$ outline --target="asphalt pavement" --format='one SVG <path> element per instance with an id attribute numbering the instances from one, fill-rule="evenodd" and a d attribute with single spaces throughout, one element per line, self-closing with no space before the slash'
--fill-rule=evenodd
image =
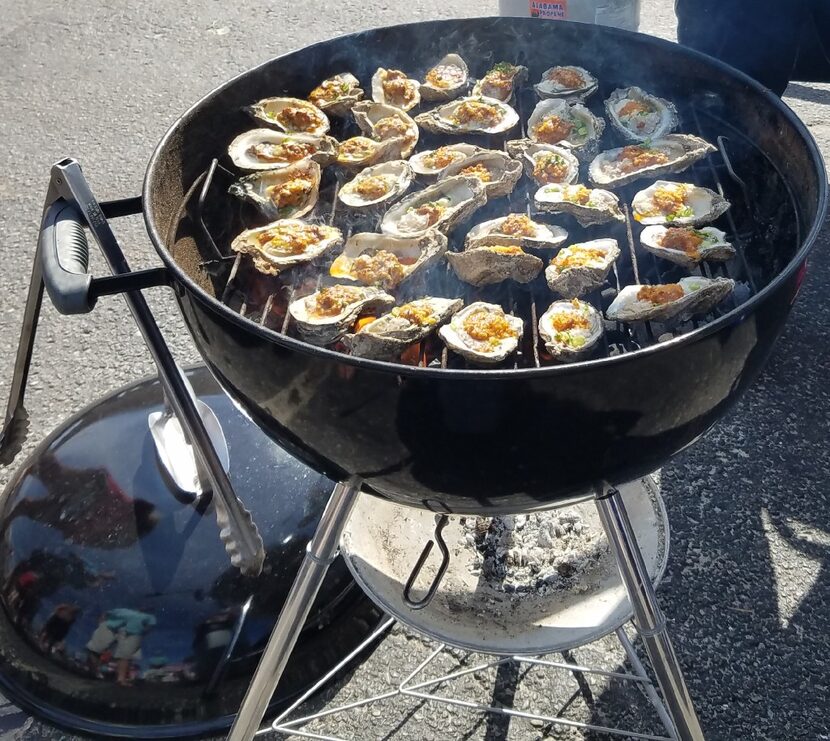
<path id="1" fill-rule="evenodd" d="M 673 548 L 660 595 L 699 714 L 710 739 L 830 739 L 830 576 L 826 567 L 830 556 L 830 358 L 827 347 L 830 230 L 824 229 L 790 322 L 766 369 L 749 393 L 714 431 L 662 470 L 662 487 L 669 511 Z M 50 163 L 65 156 L 76 156 L 100 199 L 137 195 L 152 148 L 173 120 L 196 99 L 230 77 L 269 58 L 317 40 L 378 25 L 423 19 L 496 13 L 496 2 L 345 3 L 147 1 L 131 4 L 92 0 L 82 3 L 2 0 L 0 43 L 0 257 L 0 395 L 5 401 Z M 27 450 L 63 419 L 100 395 L 154 371 L 122 300 L 104 299 L 90 316 L 62 317 L 46 304 L 36 346 L 28 402 L 33 428 Z M 598 738 L 590 733 L 498 718 L 484 720 L 468 712 L 404 698 L 336 721 L 328 729 L 358 739 L 471 739 Z M 382 688 L 386 681 L 403 678 L 431 648 L 422 640 L 397 628 L 364 665 L 323 699 L 340 703 Z M 546 674 L 504 671 L 471 673 L 460 689 L 475 698 L 549 709 L 568 699 L 574 689 Z M 576 720 L 640 729 L 657 728 L 639 693 L 612 681 L 594 682 L 593 702 L 577 696 L 567 712 Z M 809 126 L 826 156 L 830 153 L 830 85 L 793 84 L 785 99 Z M 183 364 L 197 358 L 172 301 L 161 288 L 147 293 L 169 343 Z M 139 218 L 121 219 L 116 226 L 135 268 L 158 265 Z M 668 38 L 675 36 L 671 3 L 644 0 L 642 30 Z M 575 651 L 576 659 L 618 669 L 622 656 L 612 639 Z M 1 728 L 22 738 L 68 738 L 30 720 Z M 452 652 L 438 661 L 448 671 L 470 660 Z M 10 709 L 0 719 L 19 717 Z M 99 258 L 92 270 L 104 272 Z"/>

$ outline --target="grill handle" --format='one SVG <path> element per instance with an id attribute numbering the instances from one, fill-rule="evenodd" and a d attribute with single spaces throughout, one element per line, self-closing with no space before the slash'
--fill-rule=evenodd
<path id="1" fill-rule="evenodd" d="M 52 302 L 61 314 L 77 314 L 91 312 L 97 299 L 89 293 L 92 279 L 88 272 L 89 258 L 89 244 L 83 228 L 82 217 L 74 207 L 61 198 L 46 209 L 39 238 L 39 250 L 42 262 L 44 284 Z"/>

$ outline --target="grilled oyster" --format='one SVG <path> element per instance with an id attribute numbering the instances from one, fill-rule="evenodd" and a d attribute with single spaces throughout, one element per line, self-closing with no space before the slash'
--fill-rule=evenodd
<path id="1" fill-rule="evenodd" d="M 507 195 L 513 191 L 522 174 L 522 164 L 501 151 L 480 149 L 465 159 L 452 164 L 445 168 L 439 177 L 439 181 L 458 175 L 477 178 L 483 182 L 487 199 L 490 200 Z"/>
<path id="2" fill-rule="evenodd" d="M 529 283 L 542 271 L 544 264 L 540 258 L 525 252 L 517 245 L 494 244 L 494 245 L 468 247 L 462 252 L 447 252 L 447 260 L 460 280 L 477 287 L 499 283 L 508 279 L 521 283 Z"/>
<path id="3" fill-rule="evenodd" d="M 523 321 L 519 318 L 505 313 L 500 305 L 481 302 L 475 302 L 456 313 L 449 323 L 440 328 L 439 335 L 447 347 L 473 363 L 486 365 L 500 363 L 509 355 L 516 351 L 523 334 Z"/>
<path id="4" fill-rule="evenodd" d="M 357 78 L 350 73 L 342 73 L 329 78 L 320 83 L 308 96 L 309 101 L 328 115 L 343 117 L 347 116 L 355 103 L 363 99 L 364 93 Z"/>
<path id="5" fill-rule="evenodd" d="M 338 246 L 342 241 L 342 235 L 339 229 L 330 226 L 310 224 L 294 219 L 284 219 L 253 229 L 245 230 L 234 239 L 231 245 L 233 251 L 251 256 L 256 269 L 265 274 L 275 275 L 295 265 L 312 261 Z"/>
<path id="6" fill-rule="evenodd" d="M 381 68 L 374 74 L 371 82 L 373 99 L 378 103 L 388 105 L 406 111 L 410 110 L 420 103 L 420 84 L 417 80 L 411 79 L 403 72 L 399 70 Z"/>
<path id="7" fill-rule="evenodd" d="M 565 298 L 575 298 L 599 287 L 603 284 L 614 263 L 620 254 L 616 239 L 599 239 L 569 246 L 560 251 L 553 259 L 545 271 L 545 276 L 550 288 Z"/>
<path id="8" fill-rule="evenodd" d="M 658 180 L 647 188 L 638 192 L 632 202 L 634 219 L 644 225 L 661 224 L 695 226 L 712 222 L 725 212 L 730 206 L 729 202 L 717 193 L 709 189 L 691 184 Z"/>
<path id="9" fill-rule="evenodd" d="M 655 225 L 644 228 L 640 235 L 640 242 L 646 250 L 664 259 L 688 268 L 693 267 L 702 261 L 725 261 L 733 258 L 736 253 L 735 249 L 726 239 L 726 233 L 711 226 L 696 229 L 689 227 L 669 227 Z"/>
<path id="10" fill-rule="evenodd" d="M 614 221 L 624 221 L 625 217 L 620 208 L 619 198 L 609 191 L 597 188 L 590 189 L 580 184 L 550 184 L 540 188 L 534 195 L 534 203 L 537 209 L 552 213 L 569 213 L 584 227 Z"/>
<path id="11" fill-rule="evenodd" d="M 324 345 L 333 343 L 350 329 L 362 312 L 374 309 L 384 309 L 395 304 L 394 298 L 378 288 L 361 286 L 332 285 L 321 289 L 314 293 L 291 302 L 288 308 L 289 314 L 295 322 L 300 336 L 311 344 Z"/>
<path id="12" fill-rule="evenodd" d="M 644 177 L 656 177 L 668 174 L 681 172 L 700 159 L 715 151 L 715 147 L 699 137 L 683 134 L 671 134 L 662 138 L 653 140 L 647 145 L 631 145 L 599 153 L 589 165 L 589 177 L 592 183 L 599 186 L 619 187 Z"/>
<path id="13" fill-rule="evenodd" d="M 463 300 L 432 297 L 425 297 L 394 308 L 390 312 L 361 327 L 356 333 L 345 335 L 343 340 L 353 355 L 375 359 L 395 359 L 410 345 L 421 341 L 447 321 L 463 306 Z"/>
<path id="14" fill-rule="evenodd" d="M 574 66 L 555 66 L 545 71 L 539 83 L 533 87 L 540 99 L 559 98 L 571 101 L 582 101 L 595 92 L 598 86 L 598 80 L 582 67 Z"/>
<path id="15" fill-rule="evenodd" d="M 508 104 L 492 98 L 472 96 L 458 99 L 416 116 L 415 121 L 425 130 L 436 133 L 461 135 L 468 134 L 502 134 L 513 128 L 519 121 L 518 113 Z"/>
<path id="16" fill-rule="evenodd" d="M 334 161 L 337 155 L 338 141 L 329 135 L 320 137 L 302 134 L 288 134 L 270 129 L 259 128 L 242 133 L 233 140 L 228 149 L 228 154 L 235 165 L 241 169 L 252 170 L 281 169 L 303 160 L 311 159 L 317 162 L 323 167 Z"/>
<path id="17" fill-rule="evenodd" d="M 421 85 L 420 90 L 422 99 L 426 101 L 444 101 L 452 99 L 464 93 L 468 84 L 468 66 L 458 54 L 451 53 L 444 57 L 426 73 L 425 80 Z"/>
<path id="18" fill-rule="evenodd" d="M 242 199 L 254 203 L 265 216 L 272 219 L 295 218 L 306 214 L 312 210 L 317 203 L 321 173 L 319 164 L 311 160 L 305 160 L 278 170 L 264 170 L 244 177 L 230 186 L 228 192 Z"/>
<path id="19" fill-rule="evenodd" d="M 528 249 L 552 249 L 558 247 L 567 240 L 567 231 L 561 227 L 535 222 L 526 215 L 517 213 L 513 213 L 475 225 L 468 233 L 465 242 L 466 248 L 490 245 L 517 245 Z"/>
<path id="20" fill-rule="evenodd" d="M 528 137 L 539 144 L 556 145 L 570 149 L 580 157 L 588 157 L 597 151 L 599 138 L 605 127 L 604 120 L 597 117 L 581 104 L 570 104 L 562 99 L 545 99 L 538 103 L 528 119 Z"/>
<path id="21" fill-rule="evenodd" d="M 433 227 L 446 234 L 487 202 L 483 183 L 475 178 L 456 176 L 441 181 L 409 196 L 389 209 L 382 219 L 380 228 L 383 233 L 399 236 L 409 237 L 421 235 Z"/>
<path id="22" fill-rule="evenodd" d="M 676 129 L 679 123 L 677 112 L 673 104 L 666 100 L 650 94 L 638 87 L 633 86 L 614 90 L 605 102 L 605 108 L 610 122 L 624 138 L 632 141 L 639 142 L 662 138 Z"/>
<path id="23" fill-rule="evenodd" d="M 362 101 L 355 104 L 352 109 L 356 123 L 364 134 L 380 142 L 401 139 L 405 140 L 396 158 L 408 158 L 412 153 L 418 141 L 419 135 L 418 127 L 413 119 L 401 109 L 385 104 L 367 101 Z"/>
<path id="24" fill-rule="evenodd" d="M 486 97 L 505 102 L 509 101 L 514 95 L 516 89 L 521 86 L 526 79 L 528 71 L 526 67 L 512 64 L 507 62 L 498 62 L 474 86 L 473 95 Z"/>
<path id="25" fill-rule="evenodd" d="M 453 164 L 459 162 L 480 150 L 475 144 L 459 143 L 440 147 L 435 150 L 427 150 L 413 155 L 409 161 L 415 174 L 427 176 L 438 176 L 448 167 Z"/>
<path id="26" fill-rule="evenodd" d="M 579 162 L 572 152 L 560 146 L 537 143 L 527 139 L 507 141 L 507 149 L 510 154 L 523 162 L 527 176 L 540 185 L 555 183 L 569 184 L 576 182 L 579 178 Z"/>
<path id="27" fill-rule="evenodd" d="M 349 238 L 342 253 L 335 259 L 330 268 L 330 273 L 333 278 L 352 280 L 369 285 L 378 285 L 386 289 L 392 289 L 417 272 L 436 262 L 447 250 L 447 238 L 437 230 L 431 229 L 421 236 L 411 237 L 396 237 L 384 234 L 370 233 L 356 233 Z"/>
<path id="28" fill-rule="evenodd" d="M 622 289 L 607 310 L 606 315 L 611 320 L 627 322 L 655 320 L 664 321 L 680 315 L 687 317 L 692 315 L 706 313 L 723 300 L 733 291 L 735 284 L 734 280 L 723 278 L 713 278 L 695 277 L 684 277 L 676 284 L 652 285 L 629 285 Z"/>
<path id="29" fill-rule="evenodd" d="M 390 203 L 398 198 L 410 187 L 413 176 L 412 169 L 405 160 L 394 160 L 369 167 L 358 173 L 354 179 L 345 184 L 339 189 L 338 198 L 346 205 L 353 208 L 367 208 L 383 203 Z"/>
<path id="30" fill-rule="evenodd" d="M 396 159 L 400 159 L 402 150 L 406 148 L 407 144 L 403 138 L 388 139 L 380 142 L 359 135 L 346 140 L 339 145 L 336 163 L 351 170 L 362 169 L 368 166 Z"/>
<path id="31" fill-rule="evenodd" d="M 554 358 L 562 362 L 574 361 L 594 347 L 603 334 L 602 316 L 591 304 L 575 299 L 553 302 L 540 318 L 538 328 L 547 350 Z"/>
<path id="32" fill-rule="evenodd" d="M 246 109 L 255 118 L 277 127 L 287 133 L 303 133 L 318 136 L 322 136 L 328 132 L 330 125 L 326 114 L 310 102 L 295 98 L 276 97 L 261 100 Z"/>

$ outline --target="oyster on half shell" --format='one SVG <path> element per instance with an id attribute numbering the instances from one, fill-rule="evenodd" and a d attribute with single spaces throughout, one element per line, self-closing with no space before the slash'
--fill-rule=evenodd
<path id="1" fill-rule="evenodd" d="M 317 202 L 321 175 L 320 164 L 311 160 L 305 160 L 284 168 L 276 170 L 262 170 L 242 178 L 230 186 L 228 192 L 242 199 L 254 203 L 265 216 L 272 219 L 294 218 L 305 215 L 313 209 Z"/>
<path id="2" fill-rule="evenodd" d="M 665 321 L 680 315 L 685 317 L 706 313 L 723 300 L 733 291 L 735 283 L 732 279 L 720 278 L 708 278 L 693 276 L 683 278 L 676 284 L 647 286 L 641 285 L 629 285 L 622 289 L 607 310 L 606 315 L 611 320 L 627 322 L 656 320 Z"/>
<path id="3" fill-rule="evenodd" d="M 476 134 L 502 134 L 516 126 L 519 121 L 518 113 L 506 103 L 492 98 L 471 96 L 460 98 L 418 115 L 415 119 L 418 125 L 430 132 L 455 135 Z"/>
<path id="4" fill-rule="evenodd" d="M 417 80 L 411 79 L 402 71 L 394 69 L 388 69 L 381 67 L 374 74 L 371 81 L 372 97 L 378 103 L 392 106 L 405 111 L 410 110 L 419 104 L 421 99 L 420 92 L 420 84 Z"/>
<path id="5" fill-rule="evenodd" d="M 399 147 L 399 151 L 395 158 L 406 159 L 411 155 L 418 141 L 419 135 L 418 127 L 414 120 L 403 110 L 387 104 L 368 101 L 360 101 L 353 106 L 352 110 L 356 123 L 363 133 L 380 142 L 403 139 L 403 145 Z"/>
<path id="6" fill-rule="evenodd" d="M 547 225 L 534 221 L 525 214 L 514 213 L 478 224 L 469 230 L 465 242 L 466 248 L 490 245 L 516 245 L 529 249 L 555 249 L 562 245 L 567 239 L 568 234 L 566 230 L 556 225 Z"/>
<path id="7" fill-rule="evenodd" d="M 477 287 L 494 284 L 510 279 L 520 283 L 529 283 L 542 271 L 544 264 L 540 257 L 524 252 L 520 245 L 497 245 L 475 246 L 469 247 L 462 252 L 447 252 L 447 260 L 460 280 Z"/>
<path id="8" fill-rule="evenodd" d="M 232 241 L 231 248 L 234 252 L 250 255 L 257 270 L 265 274 L 276 275 L 285 270 L 299 264 L 310 262 L 337 247 L 342 241 L 342 234 L 339 229 L 325 225 L 309 224 L 293 218 L 276 221 L 259 228 L 245 230 Z"/>
<path id="9" fill-rule="evenodd" d="M 354 281 L 369 285 L 378 285 L 386 289 L 393 289 L 417 272 L 436 262 L 447 250 L 447 237 L 435 229 L 431 229 L 421 236 L 411 237 L 396 237 L 384 234 L 370 233 L 356 233 L 349 238 L 341 254 L 335 259 L 330 267 L 330 275 L 335 278 Z"/>
<path id="10" fill-rule="evenodd" d="M 527 67 L 516 65 L 504 61 L 496 64 L 476 83 L 473 89 L 473 95 L 487 97 L 504 102 L 511 100 L 517 88 L 521 86 L 527 78 L 528 71 Z"/>
<path id="11" fill-rule="evenodd" d="M 517 350 L 518 344 L 522 337 L 524 325 L 520 318 L 505 313 L 500 305 L 483 302 L 475 302 L 456 313 L 448 323 L 439 329 L 439 336 L 449 348 L 474 364 L 489 365 L 500 363 L 508 356 Z"/>
<path id="12" fill-rule="evenodd" d="M 299 334 L 304 340 L 317 345 L 327 345 L 333 343 L 349 330 L 363 311 L 374 309 L 384 309 L 395 304 L 394 298 L 377 287 L 334 285 L 325 287 L 308 296 L 297 299 L 289 304 L 288 311 L 295 323 Z"/>
<path id="13" fill-rule="evenodd" d="M 662 225 L 695 226 L 712 222 L 728 210 L 730 203 L 717 193 L 707 188 L 687 183 L 659 180 L 636 194 L 632 202 L 633 216 L 635 220 L 645 225 Z"/>
<path id="14" fill-rule="evenodd" d="M 425 81 L 421 84 L 420 91 L 422 99 L 426 101 L 444 101 L 452 99 L 464 93 L 468 84 L 468 66 L 458 54 L 452 53 L 446 55 L 425 74 Z"/>
<path id="15" fill-rule="evenodd" d="M 620 208 L 620 202 L 616 195 L 609 191 L 597 188 L 592 189 L 580 184 L 549 184 L 541 187 L 534 195 L 534 203 L 537 209 L 552 213 L 566 213 L 572 215 L 583 227 L 615 221 L 624 221 L 625 217 Z"/>
<path id="16" fill-rule="evenodd" d="M 372 165 L 401 158 L 402 150 L 408 146 L 404 138 L 396 138 L 379 141 L 362 136 L 358 136 L 347 139 L 339 145 L 336 163 L 350 170 L 357 170 Z"/>
<path id="17" fill-rule="evenodd" d="M 726 239 L 726 233 L 714 227 L 708 226 L 697 229 L 690 227 L 667 227 L 659 225 L 645 227 L 640 235 L 640 241 L 644 249 L 664 259 L 688 268 L 693 267 L 703 261 L 728 261 L 736 255 L 736 250 Z"/>
<path id="18" fill-rule="evenodd" d="M 594 347 L 603 334 L 602 316 L 591 304 L 577 299 L 554 301 L 540 318 L 538 328 L 547 350 L 553 357 L 561 362 L 573 362 Z"/>
<path id="19" fill-rule="evenodd" d="M 553 259 L 545 271 L 545 276 L 551 290 L 566 298 L 575 298 L 602 286 L 614 263 L 621 253 L 615 239 L 606 238 L 575 244 L 561 250 Z"/>
<path id="20" fill-rule="evenodd" d="M 576 182 L 579 178 L 579 162 L 575 155 L 569 150 L 559 146 L 538 143 L 528 139 L 507 141 L 507 151 L 514 157 L 522 161 L 527 176 L 540 185 L 556 183 L 567 184 Z"/>
<path id="21" fill-rule="evenodd" d="M 434 150 L 428 150 L 414 154 L 409 161 L 414 172 L 419 175 L 428 176 L 439 176 L 448 166 L 461 161 L 481 150 L 476 145 L 465 143 L 459 143 L 450 145 L 442 146 Z"/>
<path id="22" fill-rule="evenodd" d="M 668 174 L 681 172 L 700 159 L 715 151 L 715 147 L 700 137 L 684 134 L 670 134 L 662 138 L 653 140 L 647 145 L 631 145 L 601 152 L 593 159 L 589 166 L 589 177 L 592 183 L 598 186 L 619 187 L 644 177 L 657 177 Z"/>
<path id="23" fill-rule="evenodd" d="M 650 94 L 638 87 L 634 86 L 614 90 L 605 102 L 605 108 L 610 122 L 625 139 L 638 142 L 662 138 L 676 129 L 679 123 L 677 112 L 673 104 L 666 100 Z"/>
<path id="24" fill-rule="evenodd" d="M 244 132 L 235 138 L 229 146 L 228 153 L 234 164 L 241 169 L 252 170 L 282 169 L 303 160 L 312 159 L 323 167 L 336 160 L 338 149 L 338 141 L 330 136 L 317 136 L 302 134 L 288 134 L 270 129 L 260 128 Z"/>
<path id="25" fill-rule="evenodd" d="M 410 345 L 421 341 L 448 321 L 450 317 L 463 307 L 463 300 L 432 297 L 425 297 L 394 308 L 390 312 L 362 326 L 356 333 L 344 335 L 343 340 L 353 355 L 375 359 L 395 359 Z"/>
<path id="26" fill-rule="evenodd" d="M 327 79 L 320 83 L 308 96 L 309 102 L 315 105 L 326 114 L 342 117 L 347 116 L 355 103 L 363 99 L 364 93 L 357 78 L 352 73 L 341 73 Z"/>
<path id="27" fill-rule="evenodd" d="M 395 236 L 409 237 L 422 235 L 430 229 L 435 228 L 446 234 L 457 225 L 471 216 L 473 212 L 485 204 L 487 199 L 483 183 L 476 178 L 456 176 L 445 179 L 407 197 L 390 208 L 383 217 L 380 226 L 381 232 Z"/>
<path id="28" fill-rule="evenodd" d="M 346 205 L 352 208 L 368 208 L 384 203 L 388 204 L 400 197 L 410 187 L 413 177 L 413 173 L 409 164 L 403 160 L 394 160 L 368 167 L 357 174 L 354 179 L 343 185 L 338 192 L 338 198 Z"/>
<path id="29" fill-rule="evenodd" d="M 597 151 L 599 139 L 605 127 L 604 120 L 595 116 L 589 109 L 578 103 L 570 104 L 564 99 L 545 99 L 538 103 L 528 119 L 528 137 L 538 143 L 559 146 L 570 149 L 580 157 L 590 156 Z"/>
<path id="30" fill-rule="evenodd" d="M 262 99 L 245 110 L 255 118 L 275 126 L 287 133 L 303 133 L 318 136 L 322 136 L 328 132 L 330 125 L 326 114 L 310 102 L 301 99 L 284 97 Z"/>
<path id="31" fill-rule="evenodd" d="M 522 174 L 522 164 L 502 151 L 494 150 L 480 149 L 463 160 L 452 164 L 445 168 L 439 177 L 439 181 L 458 175 L 477 178 L 482 181 L 488 200 L 508 195 L 513 191 Z"/>
<path id="32" fill-rule="evenodd" d="M 598 80 L 584 68 L 576 66 L 565 65 L 552 67 L 544 72 L 540 81 L 533 87 L 540 99 L 555 98 L 561 98 L 571 101 L 582 101 L 595 92 L 598 86 Z"/>

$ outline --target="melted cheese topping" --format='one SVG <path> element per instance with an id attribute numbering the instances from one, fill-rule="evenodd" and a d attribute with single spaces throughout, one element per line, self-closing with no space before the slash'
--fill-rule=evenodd
<path id="1" fill-rule="evenodd" d="M 495 97 L 501 100 L 507 99 L 512 93 L 513 82 L 518 68 L 506 62 L 501 62 L 488 71 L 482 80 L 482 89 L 488 97 Z"/>
<path id="2" fill-rule="evenodd" d="M 294 132 L 307 132 L 312 131 L 322 124 L 322 120 L 318 112 L 311 106 L 288 105 L 276 114 L 276 119 L 286 130 Z"/>
<path id="3" fill-rule="evenodd" d="M 653 107 L 643 101 L 628 99 L 618 110 L 618 116 L 622 118 L 625 117 L 625 118 L 643 114 L 648 114 L 653 112 Z"/>
<path id="4" fill-rule="evenodd" d="M 395 116 L 390 116 L 381 119 L 374 125 L 373 132 L 376 138 L 382 141 L 392 138 L 404 136 L 408 134 L 408 124 L 403 120 Z"/>
<path id="5" fill-rule="evenodd" d="M 337 100 L 341 97 L 348 95 L 354 87 L 353 83 L 332 79 L 324 81 L 309 94 L 309 99 L 313 104 L 324 103 L 329 103 Z"/>
<path id="6" fill-rule="evenodd" d="M 384 287 L 393 287 L 399 284 L 405 276 L 404 268 L 396 255 L 385 250 L 379 250 L 373 253 L 363 253 L 356 258 L 351 267 L 351 272 L 354 277 L 365 284 L 374 285 L 380 285 Z"/>
<path id="7" fill-rule="evenodd" d="M 544 143 L 551 144 L 556 144 L 568 138 L 574 127 L 573 123 L 557 115 L 553 114 L 546 117 L 534 127 L 534 134 L 536 139 Z"/>
<path id="8" fill-rule="evenodd" d="M 382 76 L 382 87 L 386 100 L 393 105 L 402 106 L 408 105 L 414 100 L 416 92 L 416 88 L 413 82 L 407 78 L 406 74 L 398 70 L 387 70 Z"/>
<path id="9" fill-rule="evenodd" d="M 432 201 L 410 209 L 414 213 L 426 219 L 427 226 L 432 226 L 437 223 L 448 206 L 448 202 L 444 201 Z"/>
<path id="10" fill-rule="evenodd" d="M 404 319 L 412 324 L 423 327 L 435 324 L 437 320 L 432 308 L 428 301 L 414 301 L 392 309 L 392 315 Z"/>
<path id="11" fill-rule="evenodd" d="M 344 311 L 347 306 L 360 300 L 365 294 L 360 288 L 341 285 L 335 285 L 321 289 L 312 299 L 307 302 L 307 309 L 308 313 L 315 316 L 326 317 L 336 316 Z"/>
<path id="12" fill-rule="evenodd" d="M 562 194 L 565 201 L 579 205 L 588 205 L 592 194 L 592 190 L 583 185 L 579 184 L 574 186 L 570 186 L 565 189 Z"/>
<path id="13" fill-rule="evenodd" d="M 581 74 L 575 70 L 558 66 L 549 71 L 547 78 L 553 82 L 566 89 L 577 89 L 585 85 L 585 81 Z"/>
<path id="14" fill-rule="evenodd" d="M 359 136 L 353 137 L 341 143 L 339 148 L 338 157 L 338 161 L 360 160 L 364 159 L 372 155 L 378 147 L 377 143 L 366 137 Z"/>
<path id="15" fill-rule="evenodd" d="M 316 152 L 316 146 L 312 143 L 287 140 L 280 143 L 262 142 L 253 145 L 247 150 L 250 156 L 263 162 L 276 163 L 291 163 L 299 161 Z"/>
<path id="16" fill-rule="evenodd" d="M 456 124 L 475 124 L 488 127 L 498 124 L 503 118 L 503 111 L 500 107 L 487 103 L 475 100 L 465 100 L 456 107 L 453 118 Z"/>
<path id="17" fill-rule="evenodd" d="M 507 235 L 515 235 L 528 237 L 532 237 L 536 235 L 536 226 L 532 220 L 527 216 L 523 214 L 509 214 L 501 223 L 498 229 L 499 233 Z"/>
<path id="18" fill-rule="evenodd" d="M 256 234 L 254 239 L 259 247 L 266 252 L 289 255 L 302 254 L 312 245 L 328 237 L 327 227 L 307 224 L 289 223 L 278 223 L 277 225 Z"/>
<path id="19" fill-rule="evenodd" d="M 444 147 L 441 147 L 424 156 L 422 160 L 425 166 L 431 169 L 442 169 L 457 161 L 464 159 L 465 155 L 461 152 Z"/>
<path id="20" fill-rule="evenodd" d="M 705 236 L 701 233 L 693 229 L 680 227 L 671 227 L 666 230 L 659 243 L 659 247 L 680 251 L 692 257 L 698 257 L 701 244 L 705 241 Z"/>
<path id="21" fill-rule="evenodd" d="M 352 189 L 362 197 L 367 200 L 374 200 L 382 197 L 388 193 L 391 189 L 395 179 L 393 175 L 370 175 L 358 178 L 355 183 Z"/>
<path id="22" fill-rule="evenodd" d="M 649 217 L 663 215 L 669 220 L 682 217 L 692 216 L 692 209 L 687 205 L 685 200 L 690 190 L 686 184 L 678 183 L 673 183 L 668 185 L 655 188 L 650 200 L 650 206 L 644 214 L 635 214 L 635 218 Z"/>
<path id="23" fill-rule="evenodd" d="M 488 183 L 492 181 L 493 177 L 491 171 L 482 163 L 475 163 L 477 164 L 470 165 L 459 171 L 458 175 L 475 177 L 484 183 Z"/>
<path id="24" fill-rule="evenodd" d="M 577 244 L 561 250 L 557 256 L 550 263 L 560 272 L 571 268 L 596 264 L 601 265 L 605 263 L 608 254 L 606 250 L 600 248 Z"/>
<path id="25" fill-rule="evenodd" d="M 633 172 L 646 167 L 669 163 L 669 158 L 667 154 L 660 150 L 651 148 L 641 145 L 630 145 L 623 148 L 618 156 L 618 169 L 625 174 Z"/>
<path id="26" fill-rule="evenodd" d="M 561 156 L 553 151 L 539 155 L 534 162 L 533 177 L 539 182 L 545 184 L 556 183 L 560 183 L 568 177 L 569 171 L 569 167 L 567 161 Z"/>
<path id="27" fill-rule="evenodd" d="M 464 73 L 462 69 L 454 65 L 440 65 L 431 69 L 427 74 L 425 79 L 428 84 L 435 88 L 446 89 L 454 85 L 460 84 L 464 78 Z"/>
<path id="28" fill-rule="evenodd" d="M 678 284 L 666 284 L 664 285 L 644 285 L 638 290 L 637 297 L 638 300 L 648 302 L 654 305 L 661 305 L 675 301 L 683 297 L 684 293 L 683 288 Z"/>
<path id="29" fill-rule="evenodd" d="M 521 247 L 512 245 L 490 245 L 481 247 L 482 248 L 497 254 L 512 255 L 518 255 L 525 254 Z"/>
<path id="30" fill-rule="evenodd" d="M 266 193 L 273 204 L 279 209 L 301 206 L 307 198 L 313 189 L 313 185 L 312 181 L 304 177 L 297 177 L 280 184 L 273 185 L 266 188 Z"/>
<path id="31" fill-rule="evenodd" d="M 473 340 L 494 348 L 502 341 L 508 338 L 517 337 L 517 333 L 510 324 L 503 312 L 479 308 L 468 314 L 462 322 L 462 326 L 467 335 Z"/>

